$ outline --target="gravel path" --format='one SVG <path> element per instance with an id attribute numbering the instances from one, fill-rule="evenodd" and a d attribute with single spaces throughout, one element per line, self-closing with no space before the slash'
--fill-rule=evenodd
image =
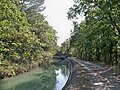
<path id="1" fill-rule="evenodd" d="M 111 67 L 102 67 L 96 64 L 80 60 L 78 60 L 74 58 L 68 58 L 67 61 L 69 62 L 70 66 L 70 68 L 71 72 L 68 80 L 66 84 L 63 88 L 62 90 L 120 90 L 120 75 L 114 72 L 113 72 Z"/>

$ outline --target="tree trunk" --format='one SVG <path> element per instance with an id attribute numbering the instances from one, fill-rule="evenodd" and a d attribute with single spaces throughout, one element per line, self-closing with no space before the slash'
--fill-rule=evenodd
<path id="1" fill-rule="evenodd" d="M 118 63 L 118 54 L 117 45 L 118 41 L 116 41 L 115 44 L 116 45 L 115 48 L 115 64 L 117 67 Z"/>
<path id="2" fill-rule="evenodd" d="M 113 54 L 112 49 L 113 51 L 113 43 L 111 41 L 110 45 L 109 58 L 109 65 L 113 65 L 112 54 Z"/>
<path id="3" fill-rule="evenodd" d="M 100 61 L 100 55 L 99 48 L 96 48 L 96 57 L 97 61 Z"/>
<path id="4" fill-rule="evenodd" d="M 119 27 L 113 19 L 111 15 L 109 13 L 109 18 L 111 22 L 112 26 L 116 28 L 120 36 L 120 28 Z"/>

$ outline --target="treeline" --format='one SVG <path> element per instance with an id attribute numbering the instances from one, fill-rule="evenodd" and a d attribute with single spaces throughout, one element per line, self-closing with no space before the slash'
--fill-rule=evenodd
<path id="1" fill-rule="evenodd" d="M 45 9 L 44 8 L 42 5 L 44 2 L 44 0 L 0 0 L 0 78 L 8 77 L 28 71 L 33 68 L 37 66 L 39 63 L 39 65 L 47 63 L 49 63 L 49 61 L 55 53 L 56 51 L 56 40 L 57 40 L 56 36 L 56 32 L 48 23 L 45 19 L 45 18 L 40 12 Z"/>
<path id="2" fill-rule="evenodd" d="M 69 19 L 74 19 L 78 17 L 78 15 L 83 15 L 84 13 L 85 19 L 85 20 L 80 23 L 80 24 L 76 22 L 73 22 L 74 26 L 74 30 L 71 34 L 71 38 L 70 38 L 63 43 L 61 49 L 62 51 L 73 55 L 74 56 L 84 60 L 91 61 L 100 61 L 110 65 L 118 65 L 120 68 L 120 1 L 118 0 L 77 0 L 73 6 L 69 9 L 68 16 Z"/>

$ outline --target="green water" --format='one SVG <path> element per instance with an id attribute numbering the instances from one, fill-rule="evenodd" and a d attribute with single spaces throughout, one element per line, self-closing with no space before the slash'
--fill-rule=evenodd
<path id="1" fill-rule="evenodd" d="M 63 61 L 59 60 L 56 59 L 52 64 L 46 67 L 40 68 L 35 69 L 30 72 L 22 74 L 23 75 L 19 75 L 15 77 L 5 79 L 1 80 L 0 81 L 0 90 L 61 90 L 61 89 L 64 85 L 65 84 L 68 77 L 69 72 L 67 64 Z"/>

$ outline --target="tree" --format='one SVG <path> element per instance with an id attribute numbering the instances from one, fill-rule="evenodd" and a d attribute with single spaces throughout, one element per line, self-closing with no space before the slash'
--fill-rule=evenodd
<path id="1" fill-rule="evenodd" d="M 117 65 L 119 61 L 119 42 L 120 28 L 119 26 L 120 22 L 117 20 L 120 18 L 119 15 L 120 9 L 118 9 L 119 7 L 119 2 L 118 0 L 112 1 L 114 0 L 78 0 L 69 10 L 68 15 L 68 19 L 72 19 L 77 17 L 78 15 L 83 14 L 84 14 L 85 18 L 85 21 L 79 24 L 73 22 L 74 26 L 74 31 L 70 39 L 71 41 L 70 47 L 75 56 L 76 56 L 85 60 L 98 61 L 102 61 L 108 64 L 113 65 Z"/>
<path id="2" fill-rule="evenodd" d="M 36 64 L 49 63 L 51 58 L 52 58 L 56 51 L 56 31 L 50 26 L 38 9 L 44 3 L 41 3 L 45 0 L 1 0 L 0 3 L 1 7 L 0 8 L 0 78 L 8 77 L 17 74 L 18 69 L 22 66 L 25 68 L 29 69 L 28 66 Z M 23 71 L 21 72 L 24 72 L 24 70 L 22 69 Z M 27 70 L 25 69 L 25 71 L 29 71 Z"/>
<path id="3" fill-rule="evenodd" d="M 39 12 L 44 10 L 46 8 L 42 5 L 44 4 L 44 0 L 20 0 L 19 3 L 20 12 L 21 11 L 30 11 L 28 10 L 34 11 L 38 11 L 36 12 L 40 11 Z"/>

